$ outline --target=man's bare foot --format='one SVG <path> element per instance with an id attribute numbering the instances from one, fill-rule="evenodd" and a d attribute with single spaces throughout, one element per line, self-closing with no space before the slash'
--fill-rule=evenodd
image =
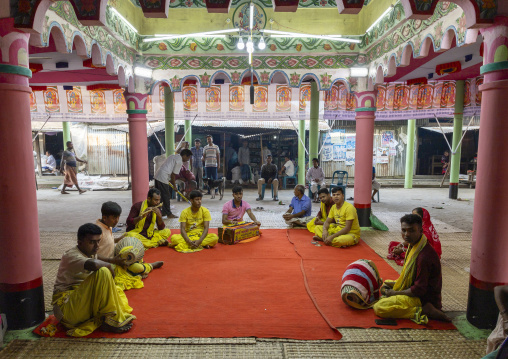
<path id="1" fill-rule="evenodd" d="M 153 269 L 157 269 L 163 266 L 164 262 L 162 261 L 159 261 L 151 263 L 151 265 Z"/>
<path id="2" fill-rule="evenodd" d="M 172 214 L 171 214 L 166 217 L 169 219 L 179 218 L 175 215 L 173 214 Z"/>
<path id="3" fill-rule="evenodd" d="M 70 193 L 65 191 L 61 191 L 61 194 L 70 194 Z"/>
<path id="4" fill-rule="evenodd" d="M 86 192 L 86 190 L 79 190 L 79 194 L 82 194 Z"/>
<path id="5" fill-rule="evenodd" d="M 164 239 L 161 240 L 157 242 L 158 246 L 165 246 L 169 244 L 168 240 Z"/>
<path id="6" fill-rule="evenodd" d="M 142 273 L 141 278 L 144 279 L 148 278 L 148 274 L 143 274 Z"/>
<path id="7" fill-rule="evenodd" d="M 443 311 L 439 310 L 436 308 L 430 303 L 426 303 L 423 307 L 422 309 L 422 313 L 426 315 L 430 319 L 432 319 L 447 322 L 451 322 L 452 320 L 451 318 L 446 315 Z"/>
<path id="8" fill-rule="evenodd" d="M 208 249 L 213 248 L 213 247 L 209 245 L 205 245 L 204 247 L 203 245 L 203 248 Z"/>
<path id="9" fill-rule="evenodd" d="M 122 333 L 129 331 L 132 327 L 133 323 L 131 322 L 129 322 L 129 323 L 121 327 L 114 327 L 108 324 L 104 323 L 100 326 L 100 330 L 105 331 L 103 332 Z"/>
<path id="10" fill-rule="evenodd" d="M 315 237 L 314 235 L 312 239 L 315 241 L 322 241 L 322 239 L 318 236 L 316 235 Z"/>

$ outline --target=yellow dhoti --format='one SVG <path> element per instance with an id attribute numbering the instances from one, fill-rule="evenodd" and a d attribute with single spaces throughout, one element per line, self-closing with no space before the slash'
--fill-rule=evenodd
<path id="1" fill-rule="evenodd" d="M 344 247 L 356 245 L 359 241 L 357 237 L 353 234 L 348 233 L 334 238 L 332 241 L 332 246 L 337 247 Z M 340 231 L 343 228 L 341 228 L 335 224 L 330 224 L 328 230 L 328 235 L 332 235 Z M 322 238 L 323 234 L 323 226 L 315 226 L 315 233 L 318 237 Z"/>
<path id="2" fill-rule="evenodd" d="M 309 222 L 307 223 L 307 227 L 308 231 L 312 233 L 316 233 L 315 230 L 315 228 L 319 226 L 321 227 L 321 234 L 322 232 L 322 225 L 317 225 L 316 227 L 315 223 L 316 218 L 314 218 Z"/>
<path id="3" fill-rule="evenodd" d="M 419 324 L 428 324 L 428 319 L 426 315 L 422 314 L 422 303 L 418 297 L 411 297 L 403 295 L 394 295 L 396 296 L 387 297 L 380 299 L 373 307 L 375 314 L 382 318 L 393 318 L 410 319 Z"/>
<path id="4" fill-rule="evenodd" d="M 146 249 L 158 247 L 158 242 L 161 240 L 169 240 L 171 233 L 170 229 L 166 228 L 162 230 L 153 230 L 153 235 L 150 239 L 141 235 L 134 230 L 126 233 L 125 236 L 128 237 L 133 237 L 139 239 L 143 244 Z"/>
<path id="5" fill-rule="evenodd" d="M 144 263 L 142 262 L 136 262 L 131 265 L 126 269 L 120 266 L 115 266 L 115 284 L 123 290 L 128 290 L 133 288 L 138 289 L 143 288 L 144 286 L 142 275 L 150 273 L 153 269 L 152 265 L 148 263 Z"/>
<path id="6" fill-rule="evenodd" d="M 201 244 L 201 246 L 195 249 L 190 247 L 185 240 L 182 235 L 178 234 L 174 234 L 171 238 L 171 244 L 177 252 L 188 253 L 199 251 L 202 250 L 206 246 L 215 246 L 218 242 L 218 235 L 213 233 L 208 233 Z M 199 240 L 204 231 L 200 229 L 196 229 L 188 232 L 186 233 L 191 241 Z"/>
<path id="7" fill-rule="evenodd" d="M 88 335 L 98 328 L 104 323 L 117 328 L 124 326 L 136 318 L 135 316 L 130 314 L 133 309 L 128 305 L 128 301 L 122 289 L 116 286 L 111 273 L 108 268 L 103 267 L 89 275 L 81 284 L 74 289 L 58 293 L 53 296 L 53 304 L 56 308 L 55 315 L 60 316 L 61 322 L 68 329 L 67 334 L 76 337 L 80 337 Z"/>

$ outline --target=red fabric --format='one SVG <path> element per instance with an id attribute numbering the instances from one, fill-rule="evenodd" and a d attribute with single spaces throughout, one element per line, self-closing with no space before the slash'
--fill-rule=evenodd
<path id="1" fill-rule="evenodd" d="M 178 175 L 175 176 L 176 179 L 180 179 L 186 182 L 187 181 L 191 181 L 191 180 L 195 181 L 195 175 L 189 170 L 182 166 L 182 167 Z"/>
<path id="2" fill-rule="evenodd" d="M 402 242 L 391 241 L 389 244 L 387 259 L 394 260 L 399 266 L 403 266 L 405 257 L 405 252 L 400 253 L 399 255 L 395 255 L 392 250 Z"/>
<path id="3" fill-rule="evenodd" d="M 125 292 L 137 318 L 131 330 L 124 334 L 115 334 L 96 331 L 88 337 L 146 338 L 151 337 L 271 337 L 307 340 L 328 339 L 339 340 L 342 336 L 330 328 L 317 310 L 305 289 L 300 258 L 287 238 L 287 229 L 265 229 L 259 240 L 241 245 L 218 245 L 214 248 L 188 254 L 179 253 L 166 247 L 147 250 L 144 259 L 148 263 L 160 260 L 165 262 L 163 267 L 150 273 L 143 289 L 135 289 Z M 312 234 L 305 230 L 289 230 L 289 235 L 304 258 L 304 265 L 310 289 L 321 310 L 336 327 L 377 327 L 374 321 L 376 317 L 372 310 L 354 310 L 342 302 L 340 294 L 341 277 L 346 267 L 357 258 L 375 259 L 381 274 L 389 278 L 396 278 L 398 274 L 362 241 L 356 246 L 345 249 L 311 245 Z M 408 320 L 399 320 L 399 325 L 391 328 L 454 329 L 453 325 L 430 321 L 429 326 L 419 326 Z M 58 333 L 56 337 L 64 337 L 65 333 Z M 173 234 L 180 232 L 172 229 Z M 211 229 L 214 234 L 218 229 Z"/>
<path id="4" fill-rule="evenodd" d="M 424 208 L 422 208 L 423 212 L 423 234 L 427 237 L 428 243 L 434 248 L 440 259 L 442 252 L 441 245 L 438 234 L 433 225 L 431 221 L 429 212 Z"/>
<path id="5" fill-rule="evenodd" d="M 347 305 L 342 301 L 340 293 L 342 275 L 345 271 L 347 266 L 358 259 L 368 259 L 374 261 L 382 278 L 396 280 L 399 275 L 393 268 L 362 240 L 357 245 L 346 248 L 337 248 L 326 246 L 317 247 L 311 244 L 312 234 L 303 230 L 289 230 L 290 239 L 296 244 L 298 252 L 303 256 L 305 269 L 310 288 L 321 309 L 334 326 L 339 328 L 344 327 L 359 327 L 363 328 L 380 327 L 384 329 L 397 329 L 401 328 L 455 330 L 454 324 L 430 320 L 427 325 L 419 325 L 410 320 L 402 319 L 397 319 L 398 326 L 377 326 L 374 320 L 379 318 L 374 314 L 373 310 L 357 310 Z"/>

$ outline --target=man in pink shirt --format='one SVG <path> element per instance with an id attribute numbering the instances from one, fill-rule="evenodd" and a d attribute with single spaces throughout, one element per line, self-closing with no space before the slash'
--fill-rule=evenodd
<path id="1" fill-rule="evenodd" d="M 251 220 L 260 227 L 261 224 L 256 218 L 252 211 L 250 206 L 247 202 L 242 200 L 243 196 L 243 188 L 240 186 L 234 186 L 232 190 L 233 194 L 233 200 L 225 203 L 223 207 L 222 214 L 222 221 L 223 225 L 236 225 L 241 222 L 243 222 L 243 217 L 246 211 L 247 212 Z"/>

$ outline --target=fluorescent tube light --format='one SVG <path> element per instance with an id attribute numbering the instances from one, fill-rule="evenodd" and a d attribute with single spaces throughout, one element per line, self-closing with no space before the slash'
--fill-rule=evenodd
<path id="1" fill-rule="evenodd" d="M 152 70 L 148 68 L 142 67 L 134 67 L 134 73 L 135 75 L 140 77 L 151 78 L 152 74 Z"/>
<path id="2" fill-rule="evenodd" d="M 129 28 L 135 32 L 138 33 L 137 29 L 124 17 L 113 7 L 110 7 L 111 11 L 113 12 L 124 21 Z"/>
<path id="3" fill-rule="evenodd" d="M 368 69 L 366 68 L 358 68 L 352 67 L 350 70 L 351 77 L 366 77 L 368 74 Z"/>
<path id="4" fill-rule="evenodd" d="M 307 36 L 286 35 L 272 34 L 274 35 L 270 35 L 270 37 L 275 38 L 300 38 L 304 37 L 321 39 L 325 40 L 342 42 L 359 43 L 362 41 L 355 39 L 343 38 L 339 38 L 324 36 L 317 35 Z"/>
<path id="5" fill-rule="evenodd" d="M 249 18 L 250 29 L 251 31 L 253 30 L 253 26 L 254 10 L 254 5 L 251 1 L 250 5 Z"/>
<path id="6" fill-rule="evenodd" d="M 392 5 L 387 9 L 386 9 L 384 13 L 366 30 L 366 34 L 367 33 L 377 25 L 393 8 L 393 5 Z"/>
<path id="7" fill-rule="evenodd" d="M 149 38 L 142 40 L 145 42 L 149 42 L 158 41 L 177 38 L 196 37 L 208 37 L 223 38 L 227 35 L 219 35 L 226 33 L 238 32 L 239 31 L 238 27 L 233 29 L 228 29 L 213 31 L 185 34 L 165 34 L 167 35 L 159 34 L 155 34 L 153 38 Z"/>

